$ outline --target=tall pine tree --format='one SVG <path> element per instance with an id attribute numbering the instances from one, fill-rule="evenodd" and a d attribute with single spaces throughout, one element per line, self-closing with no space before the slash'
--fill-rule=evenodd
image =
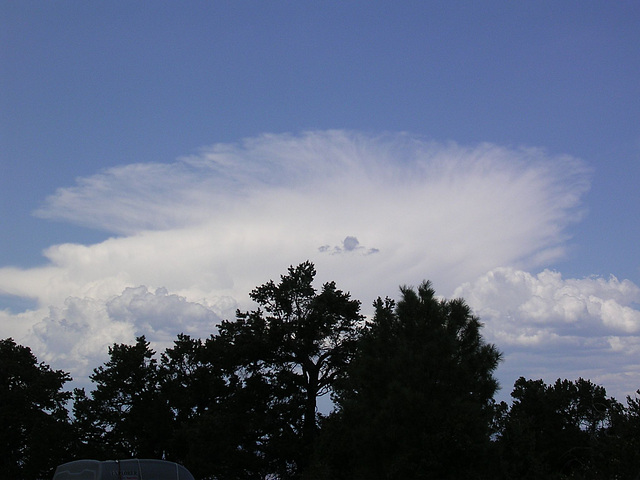
<path id="1" fill-rule="evenodd" d="M 340 478 L 397 479 L 415 478 L 462 478 L 467 474 L 477 478 L 485 467 L 490 439 L 494 394 L 499 386 L 493 374 L 502 356 L 494 346 L 485 342 L 480 333 L 481 324 L 462 300 L 438 300 L 429 282 L 425 282 L 418 289 L 402 288 L 400 302 L 379 299 L 374 303 L 375 315 L 360 340 L 356 357 L 348 369 L 335 398 L 338 409 L 328 421 L 323 439 L 324 467 L 329 469 L 329 477 Z"/>

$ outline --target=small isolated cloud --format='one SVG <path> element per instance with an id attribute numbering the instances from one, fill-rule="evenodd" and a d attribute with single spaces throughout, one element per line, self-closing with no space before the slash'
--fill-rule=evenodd
<path id="1" fill-rule="evenodd" d="M 627 280 L 620 281 L 614 275 L 609 278 L 593 277 L 578 279 L 565 279 L 559 272 L 544 270 L 536 275 L 512 268 L 497 268 L 458 288 L 454 295 L 464 297 L 484 322 L 487 336 L 507 353 L 506 364 L 514 376 L 555 377 L 577 378 L 581 376 L 603 382 L 617 378 L 615 392 L 620 398 L 635 391 L 640 384 L 640 287 Z"/>
<path id="2" fill-rule="evenodd" d="M 363 247 L 359 247 L 359 242 L 357 238 L 356 237 L 348 236 L 343 241 L 343 247 L 345 251 L 353 251 Z"/>
<path id="3" fill-rule="evenodd" d="M 344 253 L 357 252 L 362 255 L 370 255 L 379 252 L 379 249 L 375 248 L 367 248 L 361 245 L 357 238 L 353 236 L 347 236 L 342 242 L 342 246 L 336 246 L 324 245 L 318 248 L 318 251 L 323 253 L 338 254 Z"/>

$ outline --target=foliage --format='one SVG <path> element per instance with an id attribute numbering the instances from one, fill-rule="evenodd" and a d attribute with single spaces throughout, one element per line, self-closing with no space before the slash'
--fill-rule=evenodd
<path id="1" fill-rule="evenodd" d="M 559 379 L 552 385 L 547 385 L 541 380 L 527 380 L 521 377 L 515 383 L 512 395 L 514 400 L 501 432 L 499 442 L 502 452 L 503 468 L 506 478 L 536 479 L 541 478 L 606 478 L 610 458 L 603 457 L 602 449 L 611 433 L 613 417 L 621 411 L 621 406 L 613 399 L 607 398 L 605 389 L 581 378 L 574 382 Z"/>
<path id="2" fill-rule="evenodd" d="M 607 456 L 611 470 L 609 478 L 632 479 L 637 479 L 640 474 L 640 390 L 636 390 L 636 397 L 626 396 L 627 408 L 617 408 L 612 419 L 612 427 L 603 444 L 603 455 Z"/>
<path id="3" fill-rule="evenodd" d="M 495 346 L 485 343 L 480 334 L 481 324 L 462 300 L 438 300 L 429 283 L 425 282 L 416 290 L 401 288 L 402 297 L 397 305 L 389 299 L 375 301 L 375 316 L 360 340 L 356 357 L 348 369 L 335 398 L 339 410 L 329 419 L 326 440 L 333 465 L 331 476 L 338 478 L 458 478 L 471 473 L 476 477 L 482 468 L 489 444 L 491 419 L 493 414 L 492 398 L 498 386 L 492 374 L 501 358 Z"/>
<path id="4" fill-rule="evenodd" d="M 223 322 L 220 328 L 220 337 L 236 354 L 236 382 L 243 390 L 268 393 L 269 401 L 264 403 L 264 417 L 257 424 L 266 426 L 261 443 L 265 445 L 264 456 L 281 459 L 275 467 L 277 474 L 283 477 L 299 475 L 307 468 L 318 430 L 317 398 L 332 391 L 336 379 L 350 360 L 354 349 L 361 317 L 359 312 L 360 302 L 351 299 L 349 294 L 337 289 L 334 282 L 325 283 L 318 293 L 312 285 L 317 271 L 312 263 L 306 262 L 290 268 L 277 284 L 272 280 L 252 291 L 249 296 L 262 308 L 249 312 L 238 312 L 236 322 Z"/>
<path id="5" fill-rule="evenodd" d="M 66 406 L 71 394 L 63 390 L 63 385 L 71 379 L 69 374 L 59 370 L 52 370 L 47 364 L 39 363 L 28 347 L 17 345 L 12 338 L 0 340 L 0 468 L 3 478 L 22 480 L 50 477 L 56 465 L 68 457 L 73 439 Z"/>
<path id="6" fill-rule="evenodd" d="M 110 359 L 102 366 L 96 368 L 90 378 L 97 385 L 88 398 L 83 390 L 75 390 L 74 414 L 76 427 L 81 433 L 82 442 L 80 449 L 84 456 L 97 457 L 101 459 L 134 457 L 145 458 L 161 458 L 166 447 L 166 433 L 169 429 L 170 413 L 167 403 L 160 390 L 161 376 L 154 354 L 144 336 L 137 337 L 135 345 L 115 344 L 109 348 Z"/>
<path id="7" fill-rule="evenodd" d="M 93 371 L 93 391 L 74 390 L 72 421 L 65 407 L 72 394 L 62 390 L 70 375 L 38 362 L 29 349 L 9 339 L 0 341 L 0 464 L 4 477 L 31 480 L 48 477 L 55 465 L 75 458 L 161 457 L 184 464 L 199 479 L 405 479 L 433 478 L 558 479 L 597 478 L 635 479 L 640 471 L 640 390 L 623 405 L 606 396 L 604 388 L 584 379 L 560 380 L 548 386 L 541 380 L 518 379 L 513 388 L 511 406 L 493 401 L 498 385 L 493 375 L 502 355 L 481 337 L 481 323 L 462 299 L 440 300 L 427 281 L 415 289 L 402 287 L 400 301 L 376 299 L 374 317 L 365 323 L 360 314 L 360 304 L 330 282 L 314 289 L 315 267 L 309 261 L 287 270 L 278 283 L 270 281 L 249 293 L 259 308 L 246 312 L 237 311 L 235 320 L 222 322 L 216 333 L 203 340 L 182 334 L 158 358 L 143 335 L 133 345 L 115 344 L 109 348 L 109 360 Z M 327 417 L 317 414 L 317 398 L 330 393 L 336 409 Z"/>
<path id="8" fill-rule="evenodd" d="M 237 367 L 237 353 L 220 337 L 211 337 L 204 342 L 181 334 L 172 348 L 167 350 L 162 356 L 162 367 L 164 371 L 164 390 L 173 414 L 171 444 L 167 452 L 167 458 L 188 465 L 193 474 L 200 478 L 263 478 L 270 462 L 265 458 L 263 441 L 265 427 L 262 406 L 270 398 L 269 385 L 251 381 L 252 388 L 244 388 Z"/>

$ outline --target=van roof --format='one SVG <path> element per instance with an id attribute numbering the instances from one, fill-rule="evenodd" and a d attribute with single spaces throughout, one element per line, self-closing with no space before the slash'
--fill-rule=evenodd
<path id="1" fill-rule="evenodd" d="M 190 472 L 183 466 L 173 462 L 153 459 L 131 459 L 100 461 L 88 459 L 83 459 L 66 463 L 58 466 L 54 474 L 53 480 L 195 480 Z"/>

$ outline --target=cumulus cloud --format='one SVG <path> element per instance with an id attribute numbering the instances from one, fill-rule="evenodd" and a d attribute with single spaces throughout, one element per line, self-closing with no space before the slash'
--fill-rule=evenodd
<path id="1" fill-rule="evenodd" d="M 323 253 L 337 254 L 353 252 L 356 252 L 363 255 L 370 255 L 379 252 L 379 249 L 375 248 L 366 248 L 362 246 L 356 237 L 352 236 L 347 236 L 342 242 L 341 246 L 337 246 L 324 245 L 318 248 L 319 251 Z"/>
<path id="2" fill-rule="evenodd" d="M 465 298 L 485 323 L 487 336 L 505 351 L 512 376 L 546 377 L 549 382 L 560 376 L 571 378 L 585 377 L 597 382 L 609 382 L 616 377 L 614 392 L 621 398 L 637 389 L 640 379 L 640 287 L 627 280 L 620 281 L 614 275 L 607 279 L 598 277 L 564 279 L 559 272 L 544 270 L 536 275 L 512 268 L 497 268 L 458 288 L 454 295 Z"/>
<path id="3" fill-rule="evenodd" d="M 637 307 L 630 302 L 635 286 L 626 282 L 593 279 L 573 284 L 550 272 L 516 282 L 514 278 L 563 257 L 568 243 L 567 227 L 582 218 L 581 200 L 588 188 L 590 171 L 580 160 L 534 148 L 507 148 L 490 144 L 467 146 L 435 143 L 407 134 L 370 135 L 343 131 L 325 131 L 291 135 L 264 135 L 234 144 L 216 144 L 170 163 L 140 163 L 111 168 L 56 190 L 36 213 L 40 217 L 74 223 L 110 232 L 114 237 L 94 245 L 54 244 L 44 252 L 45 265 L 31 268 L 0 267 L 0 293 L 32 299 L 38 307 L 24 312 L 0 311 L 1 330 L 22 334 L 17 340 L 32 343 L 37 354 L 67 364 L 90 362 L 89 350 L 96 351 L 115 341 L 146 333 L 161 343 L 180 331 L 207 337 L 218 318 L 232 318 L 236 308 L 251 308 L 248 293 L 256 286 L 283 273 L 287 267 L 311 259 L 317 266 L 319 281 L 332 280 L 362 302 L 366 314 L 376 296 L 396 296 L 399 285 L 432 280 L 439 294 L 450 296 L 456 288 L 478 308 L 496 342 L 523 356 L 551 350 L 548 346 L 584 345 L 604 351 L 637 351 Z M 511 282 L 479 281 L 488 275 L 501 276 L 497 267 L 509 267 Z M 554 289 L 561 283 L 567 294 L 559 295 Z M 491 302 L 490 288 L 496 288 L 496 302 Z M 515 314 L 527 320 L 518 325 Z M 630 365 L 638 358 L 626 355 Z"/>
<path id="4" fill-rule="evenodd" d="M 106 360 L 108 347 L 115 343 L 133 343 L 138 335 L 145 335 L 155 348 L 161 351 L 170 346 L 180 332 L 199 337 L 205 332 L 214 333 L 220 318 L 213 310 L 201 304 L 186 301 L 184 297 L 169 293 L 161 287 L 152 292 L 145 286 L 125 288 L 122 294 L 106 299 L 68 297 L 62 306 L 51 306 L 47 315 L 35 324 L 26 337 L 35 350 L 42 352 L 40 359 L 72 373 L 75 378 L 86 378 L 94 368 Z"/>

